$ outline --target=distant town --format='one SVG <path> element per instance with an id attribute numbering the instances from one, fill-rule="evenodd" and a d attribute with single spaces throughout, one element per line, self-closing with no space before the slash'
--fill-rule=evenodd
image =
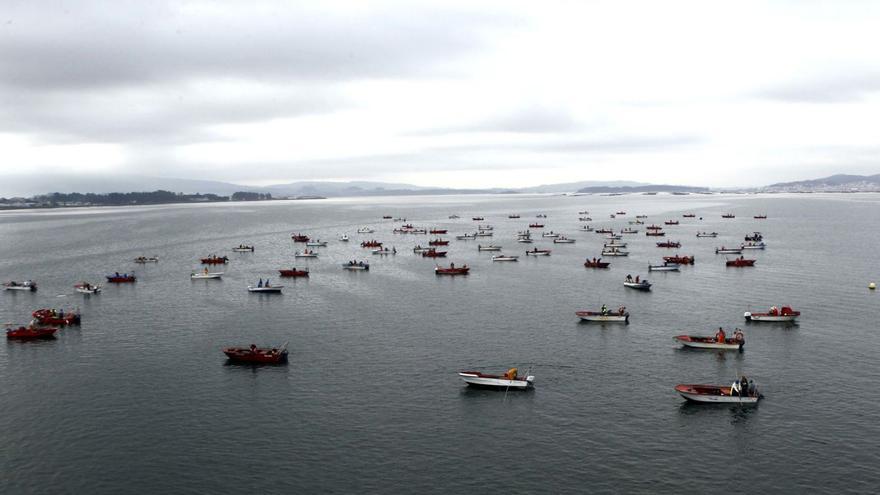
<path id="1" fill-rule="evenodd" d="M 185 194 L 161 190 L 149 192 L 109 193 L 105 194 L 85 193 L 53 193 L 29 197 L 0 198 L 0 209 L 30 209 L 76 207 L 106 206 L 149 205 L 184 203 L 199 203 L 241 201 L 298 200 L 311 199 L 326 199 L 321 196 L 274 197 L 268 193 L 244 192 L 236 192 L 229 196 L 206 193 Z"/>

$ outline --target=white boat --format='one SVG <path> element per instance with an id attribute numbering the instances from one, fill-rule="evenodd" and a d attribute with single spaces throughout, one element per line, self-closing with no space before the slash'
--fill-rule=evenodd
<path id="1" fill-rule="evenodd" d="M 625 287 L 634 289 L 638 290 L 649 291 L 652 285 L 646 280 L 642 280 L 638 282 L 632 281 L 625 281 L 624 284 Z"/>
<path id="2" fill-rule="evenodd" d="M 481 246 L 483 245 L 478 245 L 478 251 L 501 251 L 501 246 L 493 245 Z"/>
<path id="3" fill-rule="evenodd" d="M 476 234 L 465 234 L 456 236 L 457 241 L 458 240 L 472 240 L 476 238 Z"/>
<path id="4" fill-rule="evenodd" d="M 374 255 L 389 255 L 396 254 L 396 249 L 380 248 L 381 249 L 377 249 L 370 251 Z"/>
<path id="5" fill-rule="evenodd" d="M 370 266 L 369 263 L 363 262 L 348 262 L 342 264 L 343 269 L 355 271 L 368 271 Z"/>
<path id="6" fill-rule="evenodd" d="M 517 241 L 519 243 L 533 243 L 533 240 L 529 237 L 518 238 Z"/>
<path id="7" fill-rule="evenodd" d="M 715 251 L 716 254 L 740 254 L 742 253 L 742 249 L 738 248 L 728 248 L 722 247 L 720 248 L 716 248 Z"/>
<path id="8" fill-rule="evenodd" d="M 591 232 L 594 230 L 592 226 L 586 225 L 584 225 L 578 230 L 586 232 Z"/>
<path id="9" fill-rule="evenodd" d="M 492 237 L 494 233 L 490 231 L 480 231 L 475 234 L 476 237 Z"/>
<path id="10" fill-rule="evenodd" d="M 623 242 L 613 241 L 612 242 L 603 244 L 603 248 L 608 249 L 619 248 L 623 248 L 627 247 L 627 243 Z"/>
<path id="11" fill-rule="evenodd" d="M 612 234 L 608 234 L 604 237 L 607 239 L 612 240 L 621 240 L 622 238 L 622 236 L 618 234 Z"/>
<path id="12" fill-rule="evenodd" d="M 599 322 L 620 322 L 627 323 L 630 315 L 629 314 L 624 307 L 620 307 L 616 312 L 608 311 L 577 311 L 576 314 L 582 321 Z"/>
<path id="13" fill-rule="evenodd" d="M 417 245 L 417 246 L 413 248 L 413 253 L 420 253 L 430 251 L 435 248 L 431 247 L 423 247 L 419 245 Z"/>
<path id="14" fill-rule="evenodd" d="M 98 294 L 102 291 L 102 286 L 98 285 L 93 285 L 89 283 L 81 282 L 81 283 L 74 285 L 76 292 L 87 295 Z"/>
<path id="15" fill-rule="evenodd" d="M 637 229 L 626 228 L 621 230 L 621 234 L 636 234 L 639 232 L 638 229 Z"/>
<path id="16" fill-rule="evenodd" d="M 284 286 L 256 286 L 248 285 L 248 291 L 254 293 L 281 293 Z"/>
<path id="17" fill-rule="evenodd" d="M 602 256 L 628 256 L 628 251 L 623 251 L 619 249 L 615 248 L 611 248 L 613 249 L 604 249 L 601 253 Z"/>
<path id="18" fill-rule="evenodd" d="M 679 335 L 672 338 L 674 341 L 681 344 L 686 347 L 704 349 L 727 350 L 739 350 L 743 348 L 745 340 L 737 340 L 734 338 L 727 338 L 724 342 L 720 342 L 714 337 L 693 336 L 685 335 Z"/>
<path id="19" fill-rule="evenodd" d="M 634 225 L 643 225 L 645 222 L 641 220 L 631 220 L 627 222 L 629 223 L 627 224 Z"/>
<path id="20" fill-rule="evenodd" d="M 801 315 L 800 311 L 794 311 L 790 306 L 784 306 L 780 309 L 773 305 L 767 313 L 744 312 L 744 316 L 747 321 L 762 322 L 794 322 Z"/>
<path id="21" fill-rule="evenodd" d="M 311 247 L 326 247 L 327 245 L 327 241 L 323 241 L 317 240 L 315 241 L 310 241 L 306 243 L 306 246 Z"/>
<path id="22" fill-rule="evenodd" d="M 349 242 L 349 236 L 346 234 L 341 235 L 338 240 L 342 242 Z"/>
<path id="23" fill-rule="evenodd" d="M 648 268 L 649 271 L 679 271 L 679 264 L 665 262 L 661 265 L 649 265 Z"/>
<path id="24" fill-rule="evenodd" d="M 750 242 L 742 244 L 741 247 L 742 250 L 763 250 L 766 248 L 766 244 L 761 241 L 756 242 Z"/>
<path id="25" fill-rule="evenodd" d="M 571 244 L 575 243 L 575 240 L 562 236 L 559 237 L 554 239 L 553 242 L 556 244 L 564 243 L 567 244 Z"/>
<path id="26" fill-rule="evenodd" d="M 26 291 L 35 292 L 37 289 L 37 284 L 30 280 L 28 280 L 20 283 L 13 281 L 4 284 L 4 289 L 11 291 Z"/>
<path id="27" fill-rule="evenodd" d="M 494 227 L 491 225 L 478 225 L 478 230 L 481 231 L 490 231 L 494 230 Z"/>
<path id="28" fill-rule="evenodd" d="M 191 280 L 206 279 L 220 279 L 225 272 L 191 272 Z"/>
<path id="29" fill-rule="evenodd" d="M 496 255 L 492 257 L 492 261 L 495 262 L 514 262 L 518 261 L 518 256 L 508 255 Z"/>
<path id="30" fill-rule="evenodd" d="M 254 247 L 252 246 L 248 246 L 240 245 L 240 246 L 232 248 L 232 251 L 241 253 L 246 252 L 254 252 Z"/>
<path id="31" fill-rule="evenodd" d="M 539 249 L 535 248 L 535 249 L 529 251 L 529 250 L 526 251 L 526 255 L 531 256 L 549 256 L 551 252 L 550 250 L 546 249 Z"/>
<path id="32" fill-rule="evenodd" d="M 140 256 L 132 260 L 136 263 L 144 264 L 147 263 L 157 263 L 160 261 L 159 260 L 158 256 L 154 256 L 148 257 Z"/>
<path id="33" fill-rule="evenodd" d="M 374 229 L 367 227 L 362 227 L 357 230 L 357 233 L 361 234 L 365 234 L 374 233 Z"/>
<path id="34" fill-rule="evenodd" d="M 295 252 L 295 258 L 316 258 L 318 257 L 318 253 L 311 251 L 305 250 L 307 251 L 299 252 L 300 251 Z"/>
<path id="35" fill-rule="evenodd" d="M 559 234 L 552 231 L 548 232 L 545 232 L 540 235 L 545 238 L 558 238 L 559 236 Z"/>
<path id="36" fill-rule="evenodd" d="M 716 232 L 709 233 L 705 232 L 698 232 L 696 235 L 697 238 L 714 238 L 718 236 L 718 233 Z"/>
<path id="37" fill-rule="evenodd" d="M 534 376 L 529 375 L 524 377 L 517 374 L 518 369 L 512 368 L 502 375 L 496 375 L 486 374 L 476 371 L 467 371 L 459 372 L 459 375 L 469 386 L 487 388 L 506 389 L 516 389 L 523 390 L 533 386 Z"/>
<path id="38" fill-rule="evenodd" d="M 735 404 L 740 404 L 747 405 L 756 404 L 762 396 L 755 386 L 753 392 L 744 396 L 736 395 L 731 395 L 731 387 L 727 387 L 715 385 L 693 384 L 679 384 L 674 388 L 678 393 L 687 400 L 700 403 Z"/>

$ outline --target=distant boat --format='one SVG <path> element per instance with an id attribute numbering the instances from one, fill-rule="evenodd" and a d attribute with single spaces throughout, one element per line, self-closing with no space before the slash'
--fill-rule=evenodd
<path id="1" fill-rule="evenodd" d="M 370 267 L 369 263 L 361 261 L 350 261 L 342 264 L 343 269 L 355 271 L 368 271 Z"/>
<path id="2" fill-rule="evenodd" d="M 209 272 L 205 271 L 199 272 L 195 271 L 191 273 L 191 279 L 195 280 L 202 279 L 221 279 L 223 272 Z"/>
<path id="3" fill-rule="evenodd" d="M 374 229 L 367 227 L 362 227 L 357 230 L 357 233 L 361 234 L 365 234 L 374 233 Z"/>
<path id="4" fill-rule="evenodd" d="M 451 266 L 447 267 L 436 266 L 434 271 L 436 275 L 465 275 L 469 274 L 470 268 L 466 265 L 458 267 L 455 267 L 453 263 L 449 265 Z"/>
<path id="5" fill-rule="evenodd" d="M 501 246 L 493 245 L 481 246 L 483 245 L 478 245 L 478 251 L 501 251 L 502 247 Z"/>
<path id="6" fill-rule="evenodd" d="M 703 349 L 734 350 L 740 350 L 744 347 L 745 340 L 738 340 L 734 338 L 728 338 L 721 342 L 713 336 L 700 336 L 678 335 L 673 337 L 674 341 L 687 347 Z"/>
<path id="7" fill-rule="evenodd" d="M 679 271 L 679 265 L 674 263 L 665 262 L 661 265 L 648 265 L 648 271 Z"/>
<path id="8" fill-rule="evenodd" d="M 6 333 L 7 339 L 14 340 L 25 340 L 48 339 L 53 339 L 58 329 L 56 328 L 52 328 L 33 326 L 26 327 L 22 326 L 18 328 L 7 328 Z"/>
<path id="9" fill-rule="evenodd" d="M 731 387 L 715 385 L 695 384 L 680 384 L 675 387 L 676 392 L 689 401 L 700 403 L 732 403 L 746 405 L 756 404 L 761 397 L 756 388 L 753 393 L 748 393 L 744 396 L 736 395 L 731 395 Z"/>
<path id="10" fill-rule="evenodd" d="M 459 372 L 459 375 L 468 386 L 484 388 L 523 390 L 527 389 L 533 386 L 534 380 L 534 376 L 519 376 L 517 368 L 512 368 L 502 375 L 485 374 L 477 371 L 467 371 Z"/>
<path id="11" fill-rule="evenodd" d="M 278 274 L 282 277 L 296 278 L 297 277 L 309 277 L 309 270 L 303 270 L 297 269 L 294 267 L 290 269 L 280 269 Z"/>
<path id="12" fill-rule="evenodd" d="M 240 347 L 232 347 L 224 349 L 223 352 L 231 362 L 258 364 L 276 364 L 286 362 L 288 355 L 286 342 L 280 349 L 276 348 L 257 348 L 254 344 L 250 348 Z"/>
<path id="13" fill-rule="evenodd" d="M 743 249 L 739 248 L 727 248 L 723 246 L 715 249 L 715 254 L 741 254 Z"/>
<path id="14" fill-rule="evenodd" d="M 619 322 L 628 323 L 629 316 L 630 316 L 625 307 L 621 306 L 617 311 L 577 311 L 576 314 L 582 321 L 599 322 Z"/>
<path id="15" fill-rule="evenodd" d="M 265 285 L 249 285 L 247 289 L 252 293 L 262 293 L 277 294 L 281 293 L 284 286 L 270 285 L 269 286 L 267 281 Z"/>
<path id="16" fill-rule="evenodd" d="M 531 256 L 549 256 L 551 252 L 551 250 L 547 249 L 542 249 L 534 248 L 534 249 L 526 251 L 526 255 Z"/>
<path id="17" fill-rule="evenodd" d="M 735 218 L 735 215 L 730 213 L 729 213 L 722 215 L 722 218 L 727 219 L 731 219 Z"/>
<path id="18" fill-rule="evenodd" d="M 624 282 L 624 286 L 628 288 L 645 291 L 649 291 L 652 285 L 648 280 L 632 281 L 628 280 Z"/>
<path id="19" fill-rule="evenodd" d="M 94 285 L 86 282 L 80 282 L 74 286 L 76 292 L 84 294 L 89 295 L 99 294 L 102 290 L 102 286 L 98 285 Z"/>
<path id="20" fill-rule="evenodd" d="M 585 267 L 590 268 L 598 268 L 602 269 L 610 267 L 610 262 L 604 262 L 600 259 L 594 260 L 587 259 L 584 264 Z"/>
<path id="21" fill-rule="evenodd" d="M 793 310 L 790 306 L 782 306 L 781 309 L 774 306 L 764 313 L 758 312 L 745 312 L 744 315 L 745 319 L 749 321 L 760 322 L 794 322 L 801 314 L 801 312 Z"/>
<path id="22" fill-rule="evenodd" d="M 508 255 L 496 255 L 492 257 L 492 261 L 495 262 L 517 262 L 518 260 L 518 256 Z"/>
<path id="23" fill-rule="evenodd" d="M 554 239 L 553 238 L 553 243 L 556 244 L 572 244 L 576 242 L 575 239 L 571 239 L 564 236 L 560 236 Z"/>
<path id="24" fill-rule="evenodd" d="M 746 259 L 742 257 L 732 260 L 726 260 L 726 267 L 751 267 L 755 265 L 756 260 L 752 259 Z"/>
<path id="25" fill-rule="evenodd" d="M 159 260 L 158 256 L 154 256 L 148 257 L 140 256 L 132 260 L 136 263 L 142 264 L 149 263 L 157 263 Z"/>
<path id="26" fill-rule="evenodd" d="M 698 232 L 696 235 L 697 238 L 714 238 L 718 236 L 717 232 L 706 233 L 708 232 Z"/>
<path id="27" fill-rule="evenodd" d="M 37 289 L 37 284 L 31 280 L 27 280 L 23 282 L 19 282 L 13 281 L 3 284 L 4 290 L 11 291 L 26 291 L 35 292 Z"/>
<path id="28" fill-rule="evenodd" d="M 233 253 L 234 252 L 254 252 L 254 246 L 252 246 L 240 245 L 240 246 L 232 248 Z"/>

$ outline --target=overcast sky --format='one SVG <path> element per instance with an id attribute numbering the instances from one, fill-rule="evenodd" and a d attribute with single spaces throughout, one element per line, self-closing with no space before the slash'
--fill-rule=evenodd
<path id="1" fill-rule="evenodd" d="M 380 180 L 455 187 L 520 186 L 581 180 L 628 180 L 713 186 L 757 185 L 841 173 L 880 173 L 877 157 L 880 146 L 880 2 L 539 1 L 338 2 L 244 1 L 3 1 L 0 8 L 0 174 L 99 173 L 213 179 L 256 185 L 305 180 Z"/>

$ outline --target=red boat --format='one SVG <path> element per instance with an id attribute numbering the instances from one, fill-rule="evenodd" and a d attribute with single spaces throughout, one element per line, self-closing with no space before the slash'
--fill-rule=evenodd
<path id="1" fill-rule="evenodd" d="M 646 232 L 646 236 L 665 236 L 665 233 L 660 231 L 655 230 L 651 230 Z"/>
<path id="2" fill-rule="evenodd" d="M 40 324 L 47 325 L 79 325 L 81 321 L 81 315 L 77 312 L 71 312 L 65 313 L 63 310 L 59 311 L 52 309 L 40 309 L 32 313 L 32 315 Z"/>
<path id="3" fill-rule="evenodd" d="M 529 224 L 530 229 L 531 228 L 543 228 L 544 226 L 544 224 L 536 223 L 533 223 Z"/>
<path id="4" fill-rule="evenodd" d="M 121 276 L 118 272 L 113 275 L 107 275 L 106 278 L 109 283 L 133 283 L 137 280 L 134 274 L 121 274 Z"/>
<path id="5" fill-rule="evenodd" d="M 427 251 L 424 251 L 421 253 L 422 257 L 436 258 L 441 257 L 446 257 L 447 253 L 447 251 L 439 251 L 439 252 L 434 249 L 431 249 Z"/>
<path id="6" fill-rule="evenodd" d="M 294 234 L 291 236 L 294 242 L 301 242 L 306 243 L 304 242 L 309 242 L 310 240 L 309 236 L 301 234 Z"/>
<path id="7" fill-rule="evenodd" d="M 447 234 L 449 230 L 445 229 L 432 229 L 428 232 L 431 234 Z"/>
<path id="8" fill-rule="evenodd" d="M 286 362 L 288 354 L 286 344 L 281 349 L 273 348 L 269 349 L 257 348 L 256 345 L 252 345 L 248 348 L 233 347 L 224 349 L 223 352 L 231 362 L 261 364 L 274 364 Z"/>
<path id="9" fill-rule="evenodd" d="M 449 240 L 436 239 L 434 240 L 429 241 L 429 245 L 432 246 L 445 246 L 449 244 Z"/>
<path id="10" fill-rule="evenodd" d="M 441 267 L 439 266 L 435 267 L 435 275 L 467 275 L 469 272 L 469 266 L 465 265 L 461 267 L 455 267 L 453 263 L 448 267 Z"/>
<path id="11" fill-rule="evenodd" d="M 369 241 L 364 241 L 361 243 L 361 247 L 364 248 L 381 248 L 383 243 L 375 240 L 371 240 Z"/>
<path id="12" fill-rule="evenodd" d="M 746 259 L 741 257 L 733 260 L 726 260 L 726 267 L 753 267 L 756 261 L 755 259 Z"/>
<path id="13" fill-rule="evenodd" d="M 667 241 L 665 242 L 660 242 L 656 243 L 657 247 L 662 248 L 680 248 L 681 246 L 680 242 L 672 241 Z"/>
<path id="14" fill-rule="evenodd" d="M 584 264 L 585 267 L 590 268 L 607 268 L 610 266 L 610 262 L 602 262 L 600 257 L 599 259 L 592 259 L 594 260 L 587 259 Z"/>
<path id="15" fill-rule="evenodd" d="M 663 257 L 663 260 L 670 263 L 675 263 L 680 265 L 684 264 L 685 265 L 690 265 L 694 264 L 694 256 L 682 256 L 676 255 L 674 256 L 667 256 Z"/>
<path id="16" fill-rule="evenodd" d="M 679 221 L 675 220 L 668 220 L 663 223 L 666 225 L 679 225 Z"/>
<path id="17" fill-rule="evenodd" d="M 228 257 L 224 256 L 223 257 L 219 257 L 215 255 L 205 258 L 201 258 L 200 260 L 202 264 L 225 264 L 229 262 Z"/>
<path id="18" fill-rule="evenodd" d="M 59 330 L 55 328 L 46 328 L 30 326 L 26 327 L 23 326 L 16 329 L 8 328 L 7 331 L 7 339 L 25 340 L 46 339 L 56 338 L 54 334 Z"/>
<path id="19" fill-rule="evenodd" d="M 309 277 L 309 270 L 299 270 L 295 268 L 290 269 L 280 269 L 279 272 L 281 277 Z"/>

